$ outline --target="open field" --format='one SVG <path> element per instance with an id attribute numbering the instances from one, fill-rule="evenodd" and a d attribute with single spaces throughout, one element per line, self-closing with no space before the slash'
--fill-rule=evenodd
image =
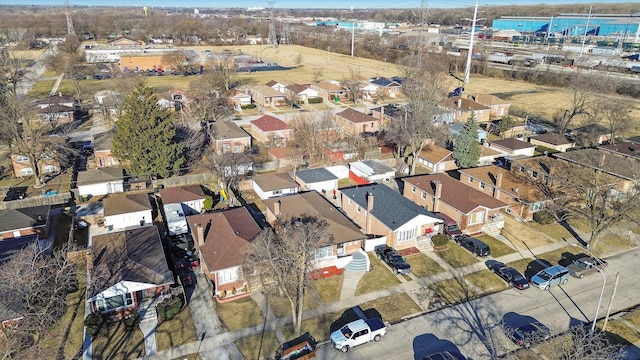
<path id="1" fill-rule="evenodd" d="M 47 49 L 40 49 L 34 50 L 36 49 L 32 50 L 10 50 L 9 53 L 11 57 L 18 59 L 36 59 L 42 55 L 45 51 Z"/>

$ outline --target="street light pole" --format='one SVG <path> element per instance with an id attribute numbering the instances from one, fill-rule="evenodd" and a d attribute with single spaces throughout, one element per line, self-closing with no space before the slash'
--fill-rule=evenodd
<path id="1" fill-rule="evenodd" d="M 603 279 L 603 283 L 602 286 L 601 291 L 596 309 L 593 320 L 589 335 L 589 339 L 591 340 L 593 336 L 595 329 L 596 322 L 598 318 L 599 309 L 601 305 L 602 300 L 606 284 L 606 276 L 603 271 L 603 270 L 599 269 L 598 272 L 602 275 Z"/>

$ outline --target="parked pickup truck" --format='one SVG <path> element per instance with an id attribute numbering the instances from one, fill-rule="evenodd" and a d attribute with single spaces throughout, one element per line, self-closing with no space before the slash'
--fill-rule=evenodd
<path id="1" fill-rule="evenodd" d="M 386 333 L 386 327 L 381 318 L 366 318 L 361 311 L 359 313 L 361 318 L 351 322 L 332 332 L 330 336 L 332 346 L 344 353 L 348 352 L 350 348 L 373 341 L 378 342 Z"/>
<path id="2" fill-rule="evenodd" d="M 603 260 L 588 256 L 584 256 L 573 260 L 573 262 L 566 266 L 572 276 L 579 278 L 582 278 L 586 275 L 599 271 L 603 269 L 607 266 L 607 262 Z"/>
<path id="3" fill-rule="evenodd" d="M 381 245 L 378 245 L 374 248 L 378 259 L 383 260 L 392 270 L 394 274 L 409 274 L 411 271 L 411 267 L 401 255 L 393 248 L 385 244 Z"/>

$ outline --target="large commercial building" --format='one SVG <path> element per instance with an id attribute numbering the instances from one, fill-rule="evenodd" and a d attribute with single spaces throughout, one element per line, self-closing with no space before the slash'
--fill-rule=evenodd
<path id="1" fill-rule="evenodd" d="M 614 37 L 624 41 L 638 42 L 640 35 L 640 13 L 635 14 L 592 14 L 590 17 L 586 14 L 560 14 L 559 16 L 545 17 L 530 17 L 504 16 L 493 21 L 492 26 L 494 30 L 514 30 L 526 34 L 535 34 L 539 35 L 548 33 L 552 36 L 566 36 L 571 37 L 582 36 L 586 33 L 591 36 Z"/>

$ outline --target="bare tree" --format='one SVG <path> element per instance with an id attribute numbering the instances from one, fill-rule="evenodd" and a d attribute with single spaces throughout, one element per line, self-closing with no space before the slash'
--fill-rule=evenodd
<path id="1" fill-rule="evenodd" d="M 608 93 L 612 85 L 612 81 L 602 76 L 594 75 L 583 72 L 579 72 L 570 78 L 568 85 L 569 93 L 569 103 L 568 107 L 560 117 L 556 119 L 556 123 L 559 129 L 560 133 L 564 133 L 576 118 L 582 116 L 587 116 L 593 111 L 592 107 L 594 103 L 594 95 Z"/>
<path id="2" fill-rule="evenodd" d="M 350 67 L 350 77 L 348 78 L 345 77 L 343 80 L 343 86 L 346 88 L 349 99 L 355 103 L 361 98 L 361 88 L 363 84 L 362 76 L 360 74 L 359 70 L 354 68 Z"/>
<path id="3" fill-rule="evenodd" d="M 625 353 L 622 349 L 622 345 L 610 343 L 606 336 L 606 332 L 598 331 L 591 336 L 589 326 L 572 326 L 565 335 L 570 339 L 569 346 L 562 346 L 562 344 L 554 348 L 559 359 L 568 360 L 619 360 L 626 359 Z"/>
<path id="4" fill-rule="evenodd" d="M 292 145 L 301 149 L 303 154 L 307 155 L 314 160 L 319 158 L 322 154 L 323 145 L 328 141 L 334 123 L 330 119 L 330 112 L 324 112 L 319 114 L 315 113 L 300 113 L 293 117 L 290 122 L 290 126 L 296 129 L 294 139 Z"/>
<path id="5" fill-rule="evenodd" d="M 273 229 L 265 229 L 250 245 L 247 253 L 245 262 L 248 268 L 253 270 L 254 274 L 268 274 L 269 278 L 273 280 L 279 292 L 289 300 L 293 320 L 295 336 L 300 336 L 304 303 L 304 296 L 308 280 L 308 273 L 315 269 L 313 265 L 314 253 L 319 249 L 331 245 L 332 240 L 327 230 L 328 224 L 323 220 L 304 214 L 297 218 L 285 219 L 275 224 Z"/>
<path id="6" fill-rule="evenodd" d="M 186 70 L 187 57 L 185 53 L 179 49 L 175 51 L 171 51 L 166 54 L 162 57 L 162 63 L 166 65 L 170 69 L 175 71 L 182 72 Z"/>
<path id="7" fill-rule="evenodd" d="M 405 157 L 410 157 L 414 160 L 411 164 L 410 174 L 414 175 L 417 163 L 416 159 L 420 153 L 439 133 L 435 119 L 442 111 L 438 106 L 439 101 L 444 97 L 448 66 L 445 64 L 446 59 L 436 54 L 428 54 L 420 61 L 414 57 L 408 58 L 400 68 L 403 79 L 403 90 L 408 99 L 405 108 L 405 114 L 402 120 L 392 122 L 388 132 L 389 138 L 397 144 L 398 150 L 402 149 Z"/>
<path id="8" fill-rule="evenodd" d="M 597 103 L 597 109 L 601 119 L 607 124 L 611 133 L 611 143 L 616 143 L 616 136 L 629 128 L 632 122 L 630 113 L 631 111 L 631 105 L 627 102 L 615 99 L 605 98 L 600 98 Z"/>
<path id="9" fill-rule="evenodd" d="M 248 172 L 252 170 L 253 162 L 251 153 L 251 149 L 247 149 L 239 153 L 228 151 L 226 152 L 216 153 L 212 146 L 205 156 L 205 163 L 207 167 L 213 171 L 217 178 L 220 186 L 230 197 L 233 190 L 237 188 L 238 184 L 246 177 Z M 215 139 L 215 135 L 210 138 Z"/>
<path id="10" fill-rule="evenodd" d="M 313 81 L 316 83 L 318 83 L 321 79 L 323 76 L 323 68 L 318 68 L 314 70 L 312 76 L 313 74 Z"/>

